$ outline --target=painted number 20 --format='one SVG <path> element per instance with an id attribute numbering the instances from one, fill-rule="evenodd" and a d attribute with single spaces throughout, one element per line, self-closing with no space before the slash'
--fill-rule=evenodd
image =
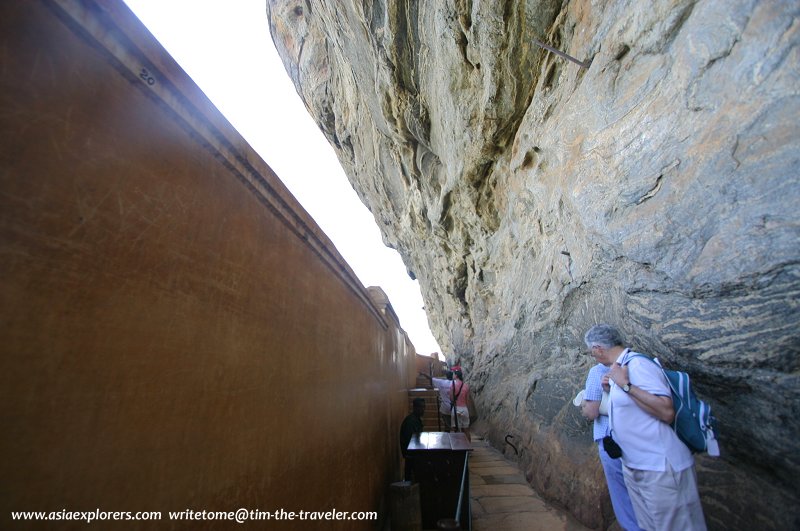
<path id="1" fill-rule="evenodd" d="M 155 79 L 146 68 L 142 68 L 139 77 L 146 82 L 150 86 L 154 85 L 156 80 Z"/>

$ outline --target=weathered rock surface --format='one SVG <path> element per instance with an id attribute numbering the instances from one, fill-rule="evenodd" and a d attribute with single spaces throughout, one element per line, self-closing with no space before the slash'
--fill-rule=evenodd
<path id="1" fill-rule="evenodd" d="M 537 491 L 565 505 L 588 526 L 607 526 L 611 519 L 587 425 L 569 403 L 591 365 L 582 348 L 582 332 L 597 321 L 618 324 L 634 347 L 690 372 L 719 419 L 723 457 L 699 460 L 698 474 L 709 527 L 719 529 L 786 529 L 799 527 L 800 312 L 800 5 L 795 1 L 724 0 L 635 2 L 619 0 L 440 1 L 269 1 L 268 9 L 273 39 L 304 102 L 335 149 L 356 191 L 374 214 L 387 244 L 399 250 L 411 274 L 419 278 L 434 334 L 451 357 L 459 357 L 475 390 L 478 407 L 498 448 L 508 432 L 521 442 L 520 465 Z M 535 46 L 535 38 L 592 64 L 586 69 Z"/>

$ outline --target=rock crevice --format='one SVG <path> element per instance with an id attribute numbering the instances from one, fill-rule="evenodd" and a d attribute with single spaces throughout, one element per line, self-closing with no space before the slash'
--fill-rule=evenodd
<path id="1" fill-rule="evenodd" d="M 595 322 L 617 323 L 632 345 L 690 373 L 719 418 L 723 456 L 716 460 L 698 458 L 701 491 L 710 528 L 797 529 L 800 462 L 798 449 L 800 280 L 799 148 L 800 128 L 800 26 L 796 2 L 660 0 L 656 2 L 534 0 L 494 3 L 452 0 L 442 2 L 269 0 L 268 13 L 273 40 L 304 103 L 334 147 L 354 188 L 375 216 L 386 243 L 399 251 L 412 275 L 419 279 L 432 329 L 447 354 L 465 367 L 493 442 L 499 449 L 510 432 L 520 444 L 519 464 L 536 490 L 567 507 L 588 526 L 607 526 L 610 518 L 594 460 L 589 427 L 570 404 L 591 364 L 582 347 L 582 333 Z M 587 63 L 586 69 L 538 47 L 537 39 Z"/>

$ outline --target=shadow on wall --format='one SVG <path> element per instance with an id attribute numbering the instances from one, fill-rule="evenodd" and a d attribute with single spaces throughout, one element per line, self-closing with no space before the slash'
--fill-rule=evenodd
<path id="1" fill-rule="evenodd" d="M 295 511 L 378 511 L 387 485 L 401 476 L 397 429 L 406 411 L 406 392 L 414 375 L 414 350 L 384 297 L 374 302 L 324 234 L 273 174 L 121 2 L 5 2 L 0 9 L 3 41 L 1 95 L 0 247 L 2 366 L 2 476 L 8 488 L 0 501 L 2 511 L 37 510 L 229 510 L 233 507 Z M 339 529 L 355 529 L 354 522 L 339 522 Z"/>

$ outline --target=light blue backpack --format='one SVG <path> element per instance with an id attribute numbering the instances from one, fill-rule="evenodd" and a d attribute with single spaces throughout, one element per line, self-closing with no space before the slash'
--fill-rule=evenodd
<path id="1" fill-rule="evenodd" d="M 681 441 L 694 453 L 701 453 L 706 452 L 711 456 L 719 456 L 719 446 L 715 435 L 716 419 L 712 414 L 710 406 L 696 396 L 692 388 L 689 375 L 681 371 L 664 369 L 658 360 L 641 354 L 635 354 L 625 362 L 634 357 L 642 357 L 656 364 L 664 373 L 671 390 L 675 415 L 672 426 Z"/>

